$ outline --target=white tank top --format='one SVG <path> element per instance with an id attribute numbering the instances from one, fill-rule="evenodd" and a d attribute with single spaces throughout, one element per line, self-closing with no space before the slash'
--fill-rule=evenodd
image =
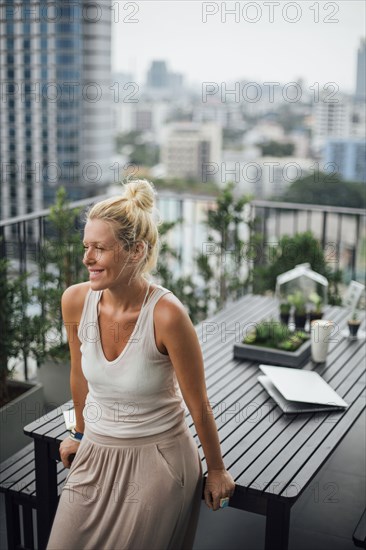
<path id="1" fill-rule="evenodd" d="M 89 391 L 87 395 L 83 415 L 89 432 L 122 438 L 141 437 L 160 433 L 185 422 L 185 406 L 172 363 L 169 357 L 158 350 L 155 342 L 153 316 L 154 307 L 159 299 L 170 291 L 158 285 L 146 300 L 146 296 L 133 332 L 119 357 L 112 361 L 106 360 L 101 343 L 98 321 L 98 304 L 103 291 L 94 291 L 90 289 L 87 293 L 78 330 L 78 336 L 81 342 L 81 362 L 83 374 L 88 382 Z"/>

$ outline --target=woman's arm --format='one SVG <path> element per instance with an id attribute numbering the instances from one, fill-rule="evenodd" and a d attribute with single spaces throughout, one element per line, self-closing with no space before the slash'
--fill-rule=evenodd
<path id="1" fill-rule="evenodd" d="M 88 385 L 81 368 L 81 356 L 80 347 L 81 343 L 78 337 L 77 332 L 80 320 L 84 302 L 88 288 L 88 283 L 82 283 L 69 287 L 63 294 L 61 303 L 63 320 L 67 333 L 71 360 L 70 383 L 71 392 L 74 405 L 76 422 L 76 431 L 84 433 L 84 419 L 82 413 L 85 405 L 85 401 L 88 390 Z M 65 467 L 70 467 L 71 463 L 68 455 L 76 453 L 79 443 L 68 438 L 62 442 L 60 449 L 60 453 L 62 461 Z"/>
<path id="2" fill-rule="evenodd" d="M 176 297 L 169 294 L 158 302 L 155 309 L 156 337 L 166 348 L 174 367 L 183 397 L 193 419 L 206 458 L 208 473 L 205 491 L 205 500 L 207 505 L 214 510 L 218 510 L 220 498 L 233 495 L 235 484 L 230 474 L 226 471 L 222 457 L 217 429 L 212 410 L 207 395 L 204 373 L 203 358 L 199 342 L 193 325 L 184 307 Z"/>

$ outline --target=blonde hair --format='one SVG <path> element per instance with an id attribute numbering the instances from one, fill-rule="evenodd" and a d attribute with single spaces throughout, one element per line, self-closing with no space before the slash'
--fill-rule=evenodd
<path id="1" fill-rule="evenodd" d="M 135 276 L 148 274 L 156 268 L 159 251 L 159 239 L 158 226 L 161 220 L 156 218 L 158 213 L 155 207 L 155 198 L 156 192 L 152 183 L 146 180 L 133 180 L 128 183 L 123 185 L 124 189 L 122 196 L 112 197 L 97 203 L 91 207 L 86 216 L 86 221 L 95 219 L 99 219 L 109 223 L 117 240 L 122 242 L 125 249 L 130 251 L 134 243 L 141 241 L 145 243 L 145 254 L 141 262 L 136 269 Z"/>

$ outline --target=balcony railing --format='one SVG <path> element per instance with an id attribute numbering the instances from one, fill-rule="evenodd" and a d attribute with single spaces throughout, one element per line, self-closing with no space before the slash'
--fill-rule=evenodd
<path id="1" fill-rule="evenodd" d="M 255 230 L 260 236 L 263 252 L 271 248 L 284 235 L 292 236 L 296 233 L 310 230 L 322 245 L 327 261 L 337 268 L 343 269 L 347 279 L 355 279 L 363 282 L 364 276 L 366 249 L 366 212 L 360 209 L 254 200 L 250 204 L 250 220 L 256 219 Z M 160 192 L 157 205 L 164 220 L 171 221 L 182 218 L 185 222 L 174 227 L 168 243 L 179 252 L 178 273 L 194 273 L 193 248 L 207 241 L 207 228 L 204 223 L 205 211 L 215 206 L 214 197 Z M 14 269 L 22 273 L 26 272 L 30 264 L 36 263 L 47 235 L 47 217 L 51 211 L 46 209 L 41 211 L 0 221 L 0 244 L 1 256 L 10 259 Z M 92 204 L 106 197 L 103 195 L 70 203 L 70 207 L 79 207 L 83 211 Z M 243 224 L 243 236 L 249 239 L 249 228 Z M 83 222 L 81 218 L 75 230 L 82 230 Z M 270 254 L 263 254 L 265 264 Z"/>
<path id="2" fill-rule="evenodd" d="M 157 207 L 164 221 L 169 222 L 183 220 L 184 223 L 179 224 L 171 230 L 167 239 L 170 245 L 178 254 L 178 259 L 174 263 L 173 270 L 176 274 L 181 272 L 194 273 L 194 252 L 192 243 L 201 244 L 208 239 L 204 236 L 207 231 L 205 224 L 206 210 L 214 206 L 215 202 L 213 196 L 195 195 L 188 193 L 179 194 L 168 192 L 160 192 L 157 201 Z M 13 271 L 24 273 L 39 260 L 48 232 L 47 218 L 51 212 L 49 208 L 30 214 L 15 217 L 0 221 L 0 247 L 1 257 L 11 260 Z M 93 204 L 104 199 L 107 195 L 100 195 L 87 199 L 71 202 L 69 208 L 80 208 L 81 212 L 74 231 L 80 231 L 80 238 L 82 238 L 83 219 L 85 211 Z"/>
<path id="3" fill-rule="evenodd" d="M 334 269 L 338 268 L 343 270 L 345 279 L 353 279 L 363 282 L 365 276 L 366 254 L 366 212 L 362 209 L 329 206 L 280 202 L 274 202 L 263 200 L 253 200 L 251 204 L 251 219 L 259 219 L 254 228 L 260 236 L 262 250 L 266 251 L 264 258 L 269 257 L 268 249 L 277 243 L 280 238 L 285 235 L 293 235 L 299 232 L 311 231 L 321 244 L 327 261 Z"/>

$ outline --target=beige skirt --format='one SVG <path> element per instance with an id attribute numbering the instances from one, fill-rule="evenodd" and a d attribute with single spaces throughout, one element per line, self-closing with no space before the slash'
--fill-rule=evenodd
<path id="1" fill-rule="evenodd" d="M 86 430 L 67 477 L 61 496 L 46 550 L 187 550 L 192 548 L 199 515 L 203 483 L 201 462 L 197 447 L 188 427 L 184 424 L 158 435 L 131 439 L 122 439 L 92 434 Z"/>

